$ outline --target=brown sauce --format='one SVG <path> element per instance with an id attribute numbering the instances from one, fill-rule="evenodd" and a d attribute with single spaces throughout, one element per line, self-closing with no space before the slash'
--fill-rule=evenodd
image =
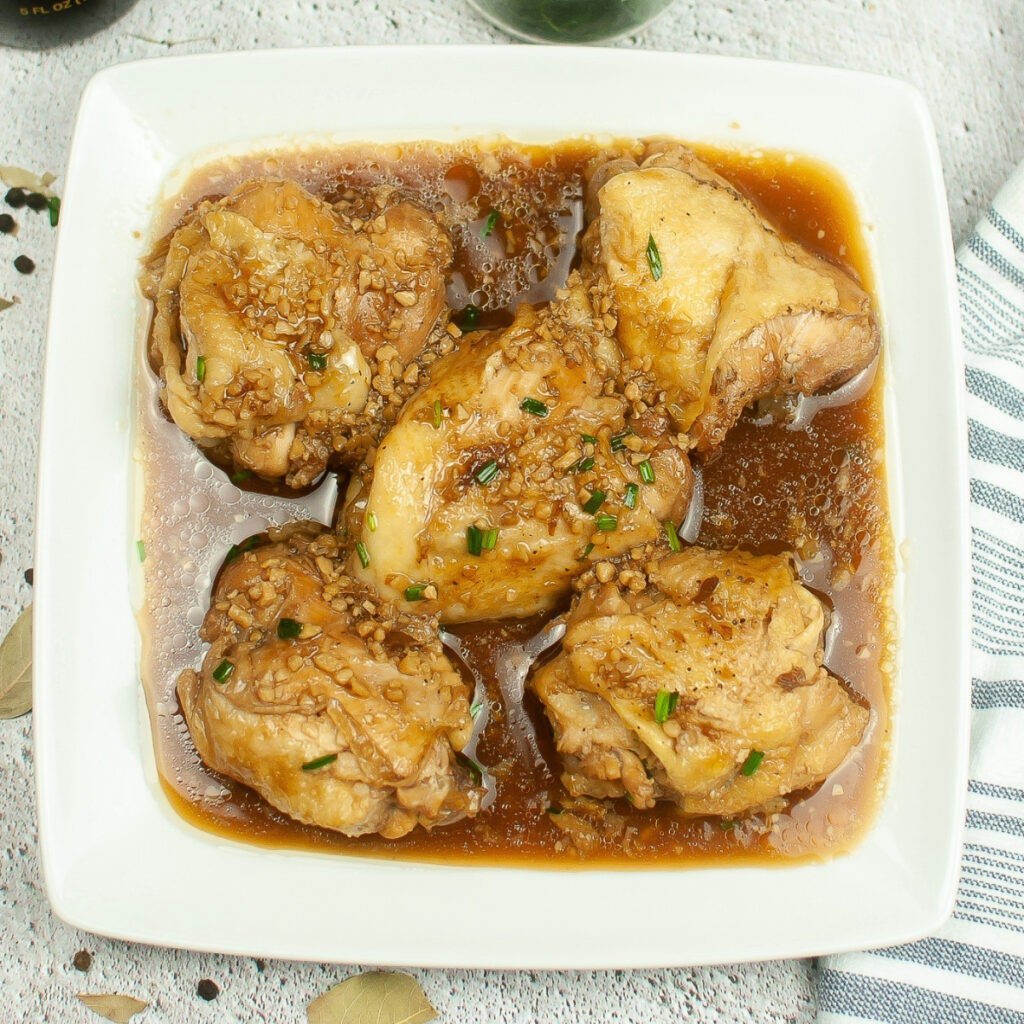
<path id="1" fill-rule="evenodd" d="M 192 444 L 159 416 L 152 376 L 141 370 L 137 446 L 145 483 L 140 534 L 146 546 L 146 598 L 142 612 L 143 672 L 163 789 L 182 818 L 209 832 L 277 847 L 297 847 L 433 861 L 530 865 L 676 865 L 710 860 L 778 862 L 842 850 L 862 835 L 875 810 L 883 775 L 893 659 L 892 607 L 893 557 L 884 474 L 881 372 L 847 405 L 823 405 L 804 429 L 791 429 L 766 410 L 748 410 L 716 456 L 702 467 L 704 511 L 698 541 L 708 547 L 797 552 L 805 579 L 833 609 L 825 663 L 873 712 L 872 722 L 853 759 L 813 793 L 792 794 L 783 813 L 729 821 L 682 818 L 670 804 L 639 812 L 620 799 L 586 843 L 568 833 L 558 812 L 566 805 L 550 729 L 536 700 L 502 693 L 494 672 L 495 654 L 503 644 L 526 641 L 543 625 L 536 619 L 456 628 L 487 713 L 473 754 L 488 769 L 497 797 L 477 818 L 387 841 L 374 836 L 355 839 L 295 823 L 242 785 L 211 772 L 199 762 L 176 702 L 173 686 L 182 667 L 198 665 L 204 649 L 197 635 L 212 579 L 228 545 L 268 523 L 313 516 L 329 521 L 329 497 L 303 502 L 252 493 L 218 478 Z M 477 306 L 482 327 L 509 321 L 513 303 L 548 301 L 569 273 L 581 224 L 584 170 L 598 155 L 635 155 L 639 144 L 574 141 L 553 147 L 423 143 L 379 147 L 353 146 L 331 152 L 261 155 L 222 162 L 196 172 L 161 214 L 155 238 L 170 230 L 204 196 L 219 196 L 253 174 L 289 176 L 328 199 L 371 185 L 388 184 L 440 213 L 451 231 L 457 257 L 448 297 L 454 310 Z M 870 287 L 870 269 L 854 202 L 834 173 L 813 161 L 778 153 L 743 154 L 697 147 L 703 156 L 750 197 L 783 233 L 849 269 Z"/>

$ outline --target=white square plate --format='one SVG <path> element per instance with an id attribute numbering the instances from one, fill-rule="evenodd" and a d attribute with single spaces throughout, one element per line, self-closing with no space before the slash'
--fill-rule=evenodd
<path id="1" fill-rule="evenodd" d="M 808 955 L 909 940 L 935 930 L 951 910 L 960 842 L 967 743 L 967 544 L 958 316 L 945 194 L 933 134 L 922 99 L 905 84 L 850 72 L 711 57 L 595 49 L 396 47 L 267 52 L 163 59 L 111 68 L 96 76 L 83 95 L 67 176 L 50 315 L 39 482 L 35 627 L 35 733 L 42 856 L 47 892 L 58 915 L 86 930 L 152 943 L 268 956 L 387 964 L 564 968 L 678 965 Z M 207 153 L 252 149 L 287 138 L 350 140 L 449 139 L 500 133 L 523 141 L 542 141 L 590 133 L 637 137 L 660 134 L 715 144 L 790 149 L 838 167 L 853 192 L 867 229 L 885 335 L 890 492 L 899 565 L 900 668 L 888 790 L 876 822 L 855 851 L 825 863 L 677 870 L 549 870 L 429 865 L 252 847 L 199 832 L 174 815 L 156 780 L 148 722 L 140 712 L 139 645 L 130 592 L 135 554 L 130 408 L 137 308 L 136 276 L 145 234 L 169 174 Z"/>

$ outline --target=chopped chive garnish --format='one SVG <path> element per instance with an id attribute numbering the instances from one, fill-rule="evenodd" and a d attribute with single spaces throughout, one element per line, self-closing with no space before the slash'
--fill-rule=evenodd
<path id="1" fill-rule="evenodd" d="M 473 785 L 478 786 L 482 785 L 484 770 L 480 764 L 473 759 L 461 752 L 455 752 L 455 761 L 470 775 Z"/>
<path id="2" fill-rule="evenodd" d="M 610 442 L 610 447 L 612 452 L 621 452 L 625 447 L 625 439 L 635 433 L 631 430 L 627 430 L 622 433 L 611 437 Z"/>
<path id="3" fill-rule="evenodd" d="M 555 816 L 560 815 L 564 813 L 563 809 L 552 806 L 549 806 L 546 810 L 547 814 Z"/>
<path id="4" fill-rule="evenodd" d="M 588 443 L 596 445 L 598 443 L 598 439 L 595 436 L 587 434 L 582 434 L 581 439 L 584 443 Z"/>
<path id="5" fill-rule="evenodd" d="M 469 525 L 466 530 L 466 538 L 467 550 L 470 555 L 476 556 L 480 556 L 482 552 L 483 531 L 474 525 Z"/>
<path id="6" fill-rule="evenodd" d="M 300 636 L 303 628 L 302 623 L 290 618 L 285 617 L 280 619 L 277 628 L 277 636 L 282 639 L 294 639 Z"/>
<path id="7" fill-rule="evenodd" d="M 485 486 L 490 482 L 498 475 L 499 469 L 497 461 L 492 459 L 477 470 L 474 476 L 478 484 Z"/>
<path id="8" fill-rule="evenodd" d="M 574 464 L 572 471 L 576 473 L 582 473 L 590 471 L 595 466 L 595 458 L 588 456 Z"/>
<path id="9" fill-rule="evenodd" d="M 482 314 L 482 310 L 477 306 L 470 304 L 463 308 L 460 324 L 460 329 L 464 332 L 468 332 L 476 329 Z"/>
<path id="10" fill-rule="evenodd" d="M 495 548 L 499 534 L 499 528 L 491 528 L 483 532 L 481 543 L 483 550 L 492 550 Z"/>
<path id="11" fill-rule="evenodd" d="M 146 557 L 146 552 L 144 542 L 141 540 L 137 540 L 136 545 L 137 556 L 140 562 L 144 562 Z"/>
<path id="12" fill-rule="evenodd" d="M 655 482 L 655 474 L 653 466 L 649 460 L 645 460 L 639 464 L 638 468 L 642 482 L 647 484 L 651 484 Z"/>
<path id="13" fill-rule="evenodd" d="M 355 549 L 360 562 L 363 568 L 367 568 L 370 563 L 370 557 L 365 545 L 361 542 L 355 542 Z"/>
<path id="14" fill-rule="evenodd" d="M 221 661 L 217 667 L 212 673 L 213 679 L 218 683 L 224 683 L 233 673 L 235 669 L 235 665 L 230 661 L 226 659 Z"/>
<path id="15" fill-rule="evenodd" d="M 500 219 L 500 213 L 496 210 L 491 210 L 488 215 L 480 232 L 480 237 L 485 238 L 491 234 Z"/>
<path id="16" fill-rule="evenodd" d="M 724 820 L 719 822 L 719 826 L 722 831 L 729 831 L 734 829 L 738 827 L 738 822 L 734 821 L 726 821 Z"/>
<path id="17" fill-rule="evenodd" d="M 678 692 L 659 689 L 656 695 L 654 710 L 654 715 L 656 723 L 664 723 L 676 708 L 679 696 Z"/>
<path id="18" fill-rule="evenodd" d="M 427 584 L 415 584 L 407 587 L 404 593 L 405 600 L 409 602 L 424 600 L 424 594 Z"/>
<path id="19" fill-rule="evenodd" d="M 474 701 L 469 708 L 471 717 L 475 721 L 479 716 L 484 706 L 482 701 Z"/>
<path id="20" fill-rule="evenodd" d="M 647 259 L 652 276 L 655 281 L 659 280 L 663 273 L 663 266 L 658 248 L 652 234 L 649 234 L 649 238 L 646 251 Z"/>
<path id="21" fill-rule="evenodd" d="M 541 401 L 532 397 L 527 397 L 522 400 L 520 407 L 523 411 L 539 417 L 546 417 L 548 414 L 548 407 Z"/>
<path id="22" fill-rule="evenodd" d="M 740 770 L 741 774 L 747 777 L 752 776 L 762 762 L 765 755 L 764 752 L 757 750 L 751 750 L 743 764 Z"/>
<path id="23" fill-rule="evenodd" d="M 243 540 L 240 545 L 231 545 L 225 556 L 224 563 L 225 565 L 230 563 L 237 559 L 241 554 L 250 550 L 258 545 L 259 541 L 258 535 L 253 535 Z"/>
<path id="24" fill-rule="evenodd" d="M 56 196 L 51 196 L 48 200 L 49 222 L 51 227 L 56 227 L 59 221 L 60 205 L 60 199 Z"/>
<path id="25" fill-rule="evenodd" d="M 253 475 L 251 470 L 247 469 L 241 469 L 231 475 L 230 479 L 232 483 L 241 483 L 248 479 Z"/>
<path id="26" fill-rule="evenodd" d="M 327 368 L 327 355 L 324 353 L 317 352 L 308 347 L 305 351 L 308 363 L 313 370 L 323 370 Z"/>
<path id="27" fill-rule="evenodd" d="M 629 483 L 626 487 L 623 502 L 627 508 L 632 509 L 636 507 L 639 491 L 639 486 L 634 483 Z"/>
<path id="28" fill-rule="evenodd" d="M 438 399 L 433 402 L 433 425 L 435 429 L 439 429 L 442 422 L 442 408 L 441 401 Z"/>
<path id="29" fill-rule="evenodd" d="M 588 514 L 592 515 L 597 512 L 600 507 L 606 499 L 606 493 L 598 488 L 591 492 L 590 497 L 583 506 L 583 511 Z"/>
<path id="30" fill-rule="evenodd" d="M 366 517 L 366 525 L 370 532 L 375 532 L 377 528 L 377 518 L 375 514 L 371 512 L 369 512 Z"/>
<path id="31" fill-rule="evenodd" d="M 204 356 L 201 355 L 197 357 L 196 364 L 196 375 L 197 381 L 201 383 L 204 381 L 206 372 L 206 360 Z"/>
<path id="32" fill-rule="evenodd" d="M 338 754 L 333 753 L 321 756 L 305 763 L 301 766 L 303 771 L 310 772 L 315 771 L 332 763 L 337 760 Z"/>
<path id="33" fill-rule="evenodd" d="M 594 543 L 588 543 L 584 549 L 582 554 L 578 560 L 581 561 L 585 560 L 591 553 L 594 549 Z"/>
<path id="34" fill-rule="evenodd" d="M 674 552 L 681 551 L 681 544 L 675 524 L 670 521 L 663 521 L 663 528 L 668 540 L 670 549 Z"/>
<path id="35" fill-rule="evenodd" d="M 600 514 L 595 517 L 595 525 L 598 530 L 602 532 L 609 532 L 617 529 L 617 516 L 609 514 Z"/>

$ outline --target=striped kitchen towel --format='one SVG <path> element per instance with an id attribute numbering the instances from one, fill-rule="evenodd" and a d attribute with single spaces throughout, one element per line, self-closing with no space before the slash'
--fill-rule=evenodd
<path id="1" fill-rule="evenodd" d="M 946 925 L 929 939 L 881 950 L 823 958 L 819 964 L 818 1024 L 848 1024 L 853 1021 L 911 1024 L 1024 1024 L 1024 164 L 1001 191 L 957 258 L 966 365 L 969 452 L 972 574 L 972 729 L 965 840 L 955 910 Z"/>

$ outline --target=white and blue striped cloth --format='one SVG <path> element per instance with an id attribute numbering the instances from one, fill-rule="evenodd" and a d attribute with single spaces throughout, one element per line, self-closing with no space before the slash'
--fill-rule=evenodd
<path id="1" fill-rule="evenodd" d="M 952 917 L 934 937 L 893 948 L 824 958 L 819 965 L 818 1024 L 849 1024 L 853 1021 L 893 1024 L 1024 1024 L 1024 164 L 999 194 L 957 258 L 965 350 L 970 468 L 972 579 L 972 736 L 965 839 L 957 899 Z"/>

